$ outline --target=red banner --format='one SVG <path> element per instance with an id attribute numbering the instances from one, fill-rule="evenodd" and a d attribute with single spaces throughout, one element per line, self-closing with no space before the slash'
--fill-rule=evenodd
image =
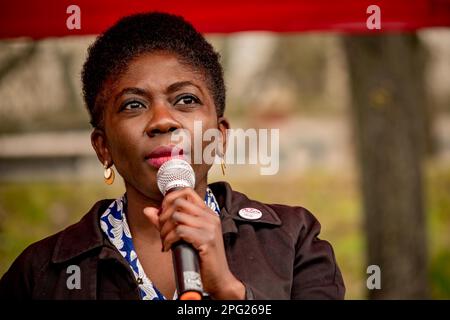
<path id="1" fill-rule="evenodd" d="M 14 1 L 3 0 L 0 6 L 0 38 L 30 37 L 37 39 L 47 37 L 55 37 L 71 35 L 99 34 L 123 16 L 137 12 L 154 11 L 170 12 L 183 16 L 199 30 L 205 33 L 226 33 L 242 31 L 254 31 L 293 32 L 316 31 L 369 32 L 411 31 L 421 28 L 441 26 L 450 26 L 450 0 L 309 0 L 227 0 L 223 1 L 205 0 L 156 0 L 152 1 L 138 0 L 69 0 Z"/>

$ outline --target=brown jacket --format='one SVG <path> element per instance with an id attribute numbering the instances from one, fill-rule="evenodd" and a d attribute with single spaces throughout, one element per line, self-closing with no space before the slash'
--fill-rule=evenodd
<path id="1" fill-rule="evenodd" d="M 225 246 L 229 266 L 234 275 L 245 284 L 247 299 L 343 299 L 345 291 L 343 280 L 330 244 L 317 238 L 320 231 L 320 224 L 310 212 L 303 208 L 276 204 L 265 204 L 249 199 L 243 194 L 232 190 L 228 183 L 218 182 L 210 186 L 221 208 L 222 227 Z M 0 298 L 5 299 L 140 299 L 138 287 L 131 270 L 126 261 L 104 235 L 99 224 L 99 218 L 113 200 L 101 200 L 77 223 L 56 234 L 31 245 L 18 257 L 0 281 Z M 259 209 L 262 213 L 262 217 L 256 220 L 247 220 L 238 215 L 239 209 L 247 207 Z M 80 290 L 66 285 L 73 272 L 71 265 L 78 266 L 81 284 Z"/>

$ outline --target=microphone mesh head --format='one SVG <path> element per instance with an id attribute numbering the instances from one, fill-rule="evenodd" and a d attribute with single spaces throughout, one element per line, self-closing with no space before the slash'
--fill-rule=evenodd
<path id="1" fill-rule="evenodd" d="M 195 175 L 193 170 L 190 164 L 186 160 L 176 158 L 169 160 L 162 164 L 157 173 L 157 181 L 158 187 L 162 194 L 165 196 L 167 192 L 175 188 L 182 188 L 187 187 L 194 188 L 195 184 Z"/>

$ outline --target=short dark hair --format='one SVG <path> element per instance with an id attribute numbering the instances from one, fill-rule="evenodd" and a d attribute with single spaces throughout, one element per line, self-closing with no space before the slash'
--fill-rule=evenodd
<path id="1" fill-rule="evenodd" d="M 225 86 L 223 78 L 223 70 L 219 61 L 220 56 L 199 32 L 195 30 L 193 26 L 182 17 L 170 14 L 157 12 L 134 14 L 123 18 L 101 35 L 97 39 L 88 49 L 88 55 L 82 70 L 82 82 L 84 99 L 91 118 L 90 122 L 93 127 L 99 127 L 102 121 L 103 107 L 97 98 L 102 92 L 106 80 L 113 80 L 126 70 L 129 63 L 132 59 L 143 54 L 160 51 L 166 51 L 174 54 L 179 58 L 180 62 L 185 63 L 204 72 L 207 84 L 214 101 L 218 117 L 223 116 L 225 105 Z"/>

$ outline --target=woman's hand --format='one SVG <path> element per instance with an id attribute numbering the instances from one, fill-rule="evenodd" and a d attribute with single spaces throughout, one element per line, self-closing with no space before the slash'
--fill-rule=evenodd
<path id="1" fill-rule="evenodd" d="M 205 291 L 214 299 L 245 299 L 245 286 L 237 279 L 236 279 L 229 269 L 225 253 L 220 218 L 205 203 L 193 189 L 189 188 L 185 188 L 179 190 L 173 191 L 166 195 L 162 203 L 161 209 L 150 207 L 144 208 L 144 213 L 156 227 L 160 232 L 164 252 L 170 250 L 171 246 L 179 240 L 183 240 L 193 245 L 199 254 L 202 283 Z"/>

